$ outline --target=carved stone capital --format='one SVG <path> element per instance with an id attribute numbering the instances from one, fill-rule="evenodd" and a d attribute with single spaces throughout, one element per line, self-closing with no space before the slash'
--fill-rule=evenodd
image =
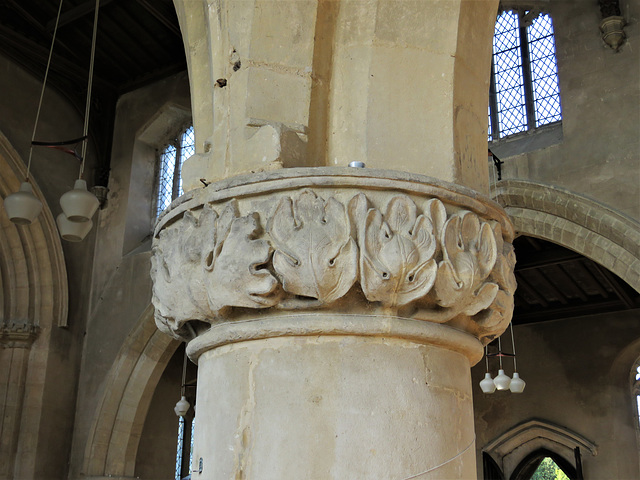
<path id="1" fill-rule="evenodd" d="M 211 325 L 230 324 L 226 331 L 242 331 L 231 324 L 260 318 L 261 325 L 271 317 L 327 313 L 402 318 L 448 325 L 471 334 L 486 343 L 504 330 L 511 319 L 516 282 L 514 277 L 513 228 L 501 206 L 471 190 L 427 177 L 382 170 L 358 170 L 346 168 L 299 168 L 235 177 L 192 192 L 178 199 L 159 219 L 154 236 L 152 264 L 153 296 L 158 328 L 176 337 L 189 340 L 207 331 Z"/>

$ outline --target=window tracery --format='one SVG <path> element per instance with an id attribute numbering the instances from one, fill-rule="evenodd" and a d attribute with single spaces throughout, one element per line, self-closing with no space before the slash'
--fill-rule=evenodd
<path id="1" fill-rule="evenodd" d="M 549 15 L 533 11 L 504 10 L 497 18 L 493 43 L 492 71 L 490 87 L 488 118 L 488 140 L 492 141 L 561 121 L 562 117 L 555 50 L 555 43 L 552 19 Z"/>
<path id="2" fill-rule="evenodd" d="M 193 126 L 190 126 L 184 130 L 174 139 L 165 146 L 159 154 L 159 169 L 156 208 L 156 217 L 178 197 L 183 194 L 182 184 L 181 169 L 184 161 L 195 153 L 195 139 Z"/>

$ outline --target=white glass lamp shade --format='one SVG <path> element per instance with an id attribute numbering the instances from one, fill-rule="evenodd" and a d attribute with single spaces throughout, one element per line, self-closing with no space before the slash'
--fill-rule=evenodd
<path id="1" fill-rule="evenodd" d="M 188 401 L 186 400 L 185 396 L 180 397 L 182 398 L 175 404 L 174 411 L 178 417 L 182 417 L 185 416 L 189 409 L 190 405 Z"/>
<path id="2" fill-rule="evenodd" d="M 489 394 L 494 393 L 495 389 L 496 391 L 496 386 L 489 372 L 486 372 L 484 378 L 479 384 L 483 392 L 484 393 Z"/>
<path id="3" fill-rule="evenodd" d="M 79 242 L 83 240 L 92 228 L 93 224 L 91 220 L 83 222 L 72 222 L 66 217 L 64 213 L 62 213 L 57 217 L 56 222 L 61 236 L 64 240 L 72 242 Z"/>
<path id="4" fill-rule="evenodd" d="M 505 374 L 504 370 L 500 369 L 497 375 L 493 381 L 498 391 L 508 390 L 511 382 L 511 378 Z"/>
<path id="5" fill-rule="evenodd" d="M 513 377 L 510 383 L 510 391 L 514 393 L 522 393 L 525 387 L 526 383 L 525 381 L 520 378 L 518 373 L 514 371 L 513 376 Z"/>
<path id="6" fill-rule="evenodd" d="M 23 182 L 20 187 L 19 191 L 4 198 L 4 206 L 9 219 L 14 223 L 20 225 L 29 225 L 38 217 L 43 207 L 41 201 L 35 197 L 31 184 L 27 182 Z"/>
<path id="7" fill-rule="evenodd" d="M 99 206 L 99 201 L 92 193 L 88 192 L 86 182 L 81 179 L 75 180 L 74 188 L 61 196 L 60 200 L 60 204 L 64 213 L 69 221 L 74 222 L 85 222 L 90 220 Z"/>

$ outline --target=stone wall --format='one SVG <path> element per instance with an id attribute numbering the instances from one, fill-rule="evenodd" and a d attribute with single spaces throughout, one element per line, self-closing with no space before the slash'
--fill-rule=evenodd
<path id="1" fill-rule="evenodd" d="M 82 243 L 62 242 L 69 291 L 67 327 L 43 325 L 40 337 L 31 348 L 26 369 L 27 383 L 24 395 L 27 403 L 22 412 L 22 419 L 29 422 L 31 431 L 37 438 L 22 439 L 18 445 L 16 478 L 62 478 L 66 475 L 68 454 L 71 442 L 71 427 L 73 423 L 77 374 L 88 307 L 88 286 L 95 233 L 95 228 Z M 26 165 L 29 155 L 29 147 L 43 79 L 34 77 L 6 58 L 0 57 L 0 130 Z M 54 217 L 61 213 L 59 199 L 62 194 L 71 189 L 78 174 L 79 165 L 73 157 L 54 150 L 40 148 L 34 150 L 31 172 L 33 180 L 40 189 Z M 36 140 L 60 141 L 80 137 L 82 130 L 81 115 L 54 89 L 49 86 L 45 94 L 37 132 Z M 86 176 L 90 187 L 95 163 L 95 150 L 90 142 L 87 157 Z M 8 172 L 0 172 L 4 181 L 9 178 Z M 24 422 L 20 429 L 27 431 Z"/>
<path id="2" fill-rule="evenodd" d="M 503 178 L 527 179 L 560 186 L 592 197 L 636 219 L 640 216 L 640 138 L 637 133 L 640 120 L 640 86 L 636 75 L 640 68 L 640 58 L 634 48 L 640 37 L 638 22 L 640 15 L 640 3 L 636 1 L 621 1 L 621 11 L 627 22 L 625 29 L 627 41 L 617 53 L 603 43 L 599 28 L 600 12 L 596 3 L 589 6 L 578 0 L 544 3 L 543 9 L 551 14 L 554 24 L 561 100 L 563 113 L 561 129 L 544 129 L 509 140 L 502 140 L 493 145 L 494 153 L 504 161 Z M 529 153 L 517 154 L 521 148 L 528 148 Z M 536 148 L 536 144 L 541 145 L 552 143 L 544 148 Z"/>
<path id="3" fill-rule="evenodd" d="M 472 369 L 475 421 L 477 441 L 478 478 L 482 478 L 482 449 L 493 440 L 517 425 L 533 419 L 545 421 L 570 430 L 586 438 L 597 446 L 597 456 L 581 449 L 584 478 L 611 478 L 624 479 L 639 478 L 637 433 L 638 429 L 636 406 L 630 387 L 631 372 L 640 353 L 638 338 L 638 310 L 534 324 L 517 326 L 514 331 L 518 356 L 517 363 L 520 375 L 528 383 L 523 393 L 498 392 L 488 395 L 482 393 L 478 384 L 485 374 L 484 360 Z M 510 359 L 505 359 L 506 374 L 512 375 L 512 366 Z M 492 359 L 490 364 L 494 375 L 498 360 Z M 510 352 L 510 341 L 504 349 Z"/>
<path id="4" fill-rule="evenodd" d="M 87 296 L 91 295 L 92 308 L 86 331 L 85 346 L 80 375 L 70 477 L 75 478 L 87 469 L 88 455 L 86 450 L 103 405 L 110 374 L 117 375 L 117 359 L 127 355 L 122 349 L 131 333 L 145 319 L 145 312 L 151 301 L 150 261 L 150 237 L 155 218 L 155 200 L 157 157 L 157 150 L 174 135 L 181 124 L 189 121 L 189 89 L 186 73 L 182 73 L 122 96 L 117 104 L 107 206 L 97 217 L 96 255 L 93 260 L 92 288 L 85 290 Z M 153 391 L 142 396 L 149 401 Z"/>

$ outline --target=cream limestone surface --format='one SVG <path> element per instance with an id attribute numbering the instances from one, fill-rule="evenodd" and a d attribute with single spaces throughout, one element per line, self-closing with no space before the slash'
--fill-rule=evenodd
<path id="1" fill-rule="evenodd" d="M 512 226 L 501 207 L 471 190 L 423 176 L 381 170 L 326 167 L 286 169 L 235 177 L 186 194 L 160 217 L 156 228 L 152 260 L 153 296 L 156 324 L 163 331 L 188 342 L 187 353 L 199 366 L 194 468 L 201 479 L 244 478 L 409 478 L 416 473 L 427 478 L 471 478 L 475 475 L 469 368 L 482 358 L 482 346 L 502 332 L 511 319 L 515 286 Z"/>
<path id="2" fill-rule="evenodd" d="M 195 478 L 324 479 L 404 479 L 438 466 L 463 450 L 461 457 L 419 478 L 473 478 L 476 457 L 473 448 L 474 435 L 468 360 L 461 354 L 432 346 L 386 338 L 368 338 L 348 336 L 320 337 L 277 338 L 234 344 L 205 352 L 199 359 L 199 380 L 213 387 L 198 390 L 194 459 L 194 470 L 202 457 L 203 469 Z"/>
<path id="3" fill-rule="evenodd" d="M 475 463 L 469 368 L 482 357 L 482 346 L 501 333 L 511 320 L 514 289 L 513 229 L 503 210 L 476 192 L 487 192 L 486 147 L 486 102 L 478 102 L 477 90 L 486 91 L 496 1 L 305 0 L 301 1 L 225 0 L 214 2 L 175 0 L 189 63 L 197 153 L 182 168 L 186 194 L 160 217 L 154 235 L 152 265 L 156 325 L 163 331 L 188 342 L 187 354 L 199 364 L 196 434 L 192 476 L 199 479 L 364 478 L 475 478 Z M 351 161 L 365 162 L 365 171 L 344 168 Z"/>
<path id="4" fill-rule="evenodd" d="M 196 129 L 196 154 L 182 167 L 185 190 L 201 187 L 200 178 L 210 182 L 241 173 L 300 166 L 344 166 L 353 161 L 363 161 L 369 166 L 419 173 L 462 184 L 486 193 L 488 184 L 485 162 L 486 134 L 486 102 L 477 101 L 488 88 L 490 40 L 497 1 L 462 1 L 412 2 L 391 0 L 291 1 L 232 0 L 213 3 L 176 1 L 189 61 L 194 122 Z M 255 133 L 266 125 L 289 132 L 300 146 L 293 150 L 277 146 L 283 139 Z"/>

